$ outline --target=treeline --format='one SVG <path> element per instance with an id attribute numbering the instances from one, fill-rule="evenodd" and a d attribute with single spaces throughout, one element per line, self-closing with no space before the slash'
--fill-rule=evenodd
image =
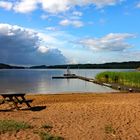
<path id="1" fill-rule="evenodd" d="M 128 62 L 114 62 L 110 63 L 98 64 L 71 64 L 59 65 L 45 66 L 47 65 L 34 66 L 28 67 L 18 66 L 14 66 L 1 63 L 0 64 L 0 69 L 68 69 L 66 68 L 75 69 L 138 69 L 136 68 L 140 67 L 140 61 L 132 61 Z"/>
<path id="2" fill-rule="evenodd" d="M 0 63 L 0 69 L 25 69 L 25 67 L 19 66 L 14 66 L 6 64 Z"/>
<path id="3" fill-rule="evenodd" d="M 98 64 L 77 64 L 65 65 L 61 65 L 49 66 L 46 68 L 57 69 L 55 68 L 60 69 L 65 69 L 69 67 L 69 68 L 74 69 L 135 69 L 139 67 L 140 67 L 140 61 L 133 61 L 129 62 L 114 62 L 110 63 Z"/>

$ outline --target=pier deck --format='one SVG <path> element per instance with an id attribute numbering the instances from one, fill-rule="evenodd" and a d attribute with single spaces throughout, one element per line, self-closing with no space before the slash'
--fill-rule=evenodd
<path id="1" fill-rule="evenodd" d="M 51 78 L 54 79 L 78 79 L 82 80 L 96 84 L 107 87 L 114 89 L 129 92 L 127 91 L 132 92 L 140 92 L 140 89 L 138 88 L 133 88 L 117 84 L 118 83 L 111 83 L 111 84 L 100 82 L 92 78 L 82 77 L 84 76 L 79 76 L 75 74 L 65 74 L 62 76 L 56 76 Z"/>

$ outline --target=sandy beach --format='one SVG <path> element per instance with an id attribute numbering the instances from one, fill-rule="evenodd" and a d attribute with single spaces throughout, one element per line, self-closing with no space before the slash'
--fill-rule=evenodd
<path id="1" fill-rule="evenodd" d="M 23 106 L 20 111 L 12 110 L 11 112 L 11 105 L 5 104 L 0 105 L 0 120 L 8 119 L 13 120 L 26 122 L 33 126 L 33 128 L 25 130 L 21 130 L 17 132 L 9 132 L 0 134 L 0 140 L 19 140 L 17 139 L 24 140 L 28 139 L 31 140 L 40 140 L 39 135 L 34 132 L 41 131 L 46 131 L 54 135 L 60 136 L 67 140 L 140 140 L 140 93 L 134 93 L 133 94 L 127 93 L 113 93 L 101 94 L 99 93 L 81 94 L 75 93 L 77 94 L 70 94 L 48 95 L 29 95 L 25 97 L 28 99 L 33 99 L 31 106 L 35 109 L 27 110 L 25 105 Z M 46 124 L 53 127 L 48 129 L 42 128 L 42 126 Z"/>

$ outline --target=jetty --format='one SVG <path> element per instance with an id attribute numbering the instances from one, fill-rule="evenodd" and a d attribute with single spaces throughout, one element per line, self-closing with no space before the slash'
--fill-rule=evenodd
<path id="1" fill-rule="evenodd" d="M 55 76 L 51 78 L 54 79 L 78 79 L 83 80 L 89 82 L 90 82 L 104 86 L 111 87 L 111 84 L 103 83 L 102 83 L 98 81 L 93 78 L 89 78 L 81 76 L 74 74 L 65 74 L 62 76 Z"/>
<path id="2" fill-rule="evenodd" d="M 63 76 L 55 76 L 51 78 L 53 79 L 76 79 L 78 77 L 75 75 L 65 75 Z"/>
<path id="3" fill-rule="evenodd" d="M 68 66 L 67 68 L 67 73 L 62 75 L 63 76 L 55 76 L 51 78 L 54 79 L 78 79 L 82 80 L 96 84 L 107 87 L 118 90 L 129 92 L 140 92 L 140 88 L 132 88 L 127 86 L 121 85 L 117 83 L 106 83 L 98 81 L 97 80 L 93 78 L 88 78 L 83 76 L 75 75 L 77 74 L 72 74 Z"/>
<path id="4" fill-rule="evenodd" d="M 105 83 L 98 81 L 97 80 L 93 78 L 89 78 L 82 76 L 81 76 L 74 74 L 68 73 L 66 74 L 65 74 L 61 76 L 55 76 L 51 78 L 54 79 L 78 79 L 82 80 L 96 84 L 107 87 L 118 90 L 122 91 L 131 92 L 140 92 L 140 88 L 132 88 L 127 86 L 121 85 L 117 83 Z"/>

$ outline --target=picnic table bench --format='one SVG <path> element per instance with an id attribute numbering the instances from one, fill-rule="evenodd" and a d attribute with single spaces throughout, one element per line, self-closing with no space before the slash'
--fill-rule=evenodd
<path id="1" fill-rule="evenodd" d="M 12 102 L 16 109 L 19 110 L 19 108 L 18 104 L 26 103 L 24 104 L 28 105 L 26 106 L 30 108 L 31 106 L 30 107 L 30 102 L 32 102 L 32 100 L 26 100 L 25 97 L 25 93 L 9 93 L 11 94 L 7 93 L 9 94 L 0 94 L 3 98 L 2 104 L 3 103 L 10 102 Z"/>

